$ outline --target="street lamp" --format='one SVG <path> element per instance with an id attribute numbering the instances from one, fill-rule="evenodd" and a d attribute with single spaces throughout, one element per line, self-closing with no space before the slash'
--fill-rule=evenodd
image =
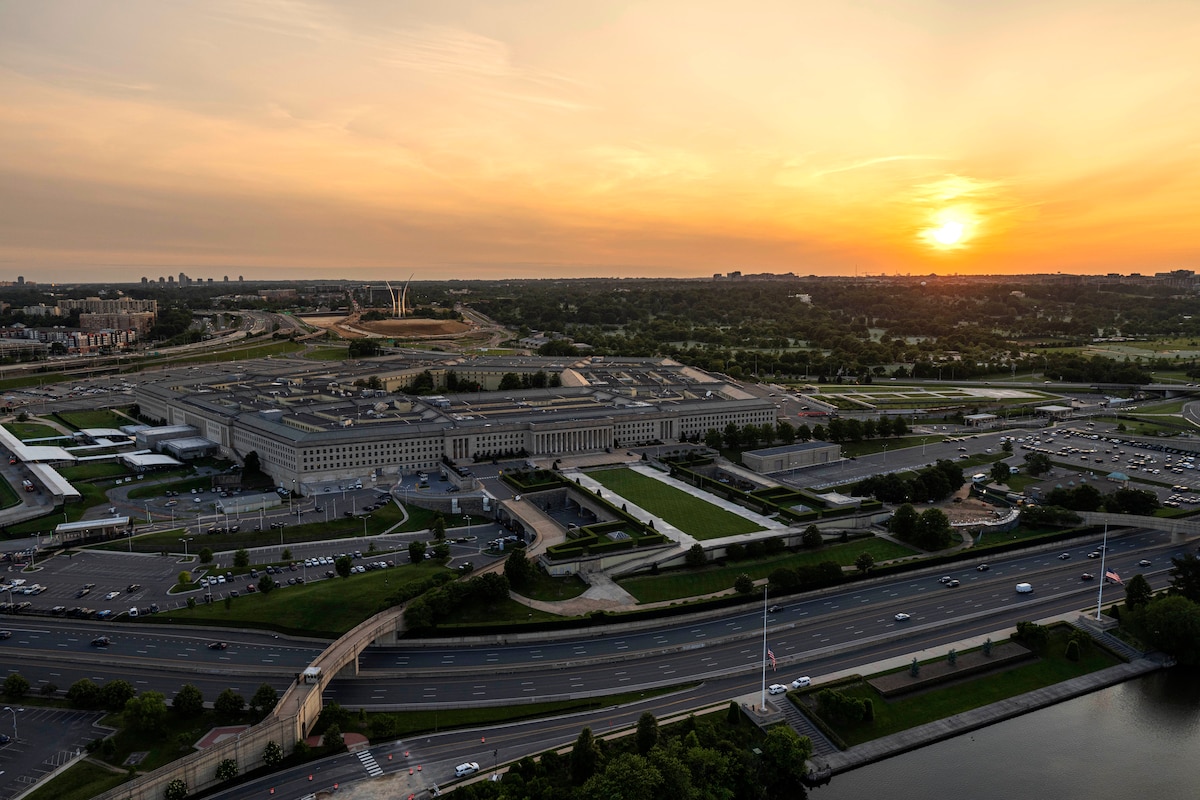
<path id="1" fill-rule="evenodd" d="M 17 713 L 26 710 L 23 708 L 19 708 L 5 707 L 4 710 L 12 713 L 13 721 L 13 728 L 14 732 L 13 737 L 14 741 L 18 741 L 19 739 L 17 727 Z"/>
<path id="2" fill-rule="evenodd" d="M 182 537 L 178 540 L 184 544 L 185 554 L 185 561 L 189 560 L 188 551 L 188 544 L 192 539 L 194 537 Z"/>

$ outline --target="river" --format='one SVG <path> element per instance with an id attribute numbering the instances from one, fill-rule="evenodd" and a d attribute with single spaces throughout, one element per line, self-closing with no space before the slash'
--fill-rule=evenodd
<path id="1" fill-rule="evenodd" d="M 1164 800 L 1197 796 L 1198 765 L 1191 760 L 1200 754 L 1200 670 L 1177 668 L 1154 673 L 1135 680 L 834 777 L 829 785 L 810 790 L 812 800 L 925 800 L 936 797 L 982 800 L 1087 799 L 1119 797 L 1140 797 Z"/>

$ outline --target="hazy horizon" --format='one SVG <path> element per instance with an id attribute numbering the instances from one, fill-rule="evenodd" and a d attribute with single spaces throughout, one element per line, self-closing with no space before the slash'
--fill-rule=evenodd
<path id="1" fill-rule="evenodd" d="M 874 0 L 828 4 L 803 0 L 656 0 L 396 2 L 392 0 L 209 0 L 92 2 L 0 0 L 0 279 L 51 282 L 128 282 L 170 275 L 258 280 L 304 279 L 417 280 L 579 277 L 701 277 L 732 271 L 828 275 L 913 274 L 1145 273 L 1195 267 L 1200 248 L 1200 141 L 1194 103 L 1200 83 L 1192 52 L 1200 33 L 1200 4 L 1181 2 Z"/>

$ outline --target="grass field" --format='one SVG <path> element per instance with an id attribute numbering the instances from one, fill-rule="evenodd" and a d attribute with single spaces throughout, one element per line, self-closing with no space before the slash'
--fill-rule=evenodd
<path id="1" fill-rule="evenodd" d="M 302 355 L 306 359 L 321 361 L 333 361 L 344 360 L 348 358 L 348 347 L 335 347 L 327 345 L 321 345 L 309 349 Z"/>
<path id="2" fill-rule="evenodd" d="M 51 426 L 33 422 L 15 422 L 4 423 L 5 428 L 9 430 L 15 437 L 23 441 L 53 437 L 64 436 Z"/>
<path id="3" fill-rule="evenodd" d="M 637 576 L 618 581 L 621 587 L 631 594 L 641 603 L 665 602 L 730 590 L 739 574 L 745 573 L 755 580 L 768 577 L 777 568 L 793 568 L 831 561 L 844 567 L 851 566 L 859 555 L 865 552 L 870 553 L 877 562 L 917 555 L 916 551 L 884 539 L 873 538 L 823 547 L 814 551 L 808 550 L 755 560 L 744 560 L 725 565 L 675 571 L 655 576 Z"/>
<path id="4" fill-rule="evenodd" d="M 65 423 L 77 429 L 98 428 L 118 428 L 123 425 L 133 424 L 133 420 L 125 414 L 118 413 L 114 410 L 100 409 L 101 410 L 60 412 L 56 415 Z"/>
<path id="5" fill-rule="evenodd" d="M 58 472 L 69 481 L 79 481 L 100 478 L 108 478 L 123 477 L 130 474 L 130 470 L 122 464 L 116 463 L 89 463 L 80 465 L 59 467 Z"/>
<path id="6" fill-rule="evenodd" d="M 629 469 L 614 469 L 594 472 L 588 475 L 610 490 L 697 539 L 710 539 L 765 530 L 761 526 L 741 516 L 700 499 L 684 491 Z"/>

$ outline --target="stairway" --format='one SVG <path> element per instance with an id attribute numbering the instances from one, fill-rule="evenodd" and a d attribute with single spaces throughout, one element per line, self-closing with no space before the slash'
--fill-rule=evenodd
<path id="1" fill-rule="evenodd" d="M 800 735 L 809 738 L 812 743 L 812 757 L 815 758 L 831 755 L 839 752 L 838 748 L 830 742 L 820 730 L 789 700 L 784 697 L 776 701 L 772 701 L 781 712 L 789 725 Z"/>

